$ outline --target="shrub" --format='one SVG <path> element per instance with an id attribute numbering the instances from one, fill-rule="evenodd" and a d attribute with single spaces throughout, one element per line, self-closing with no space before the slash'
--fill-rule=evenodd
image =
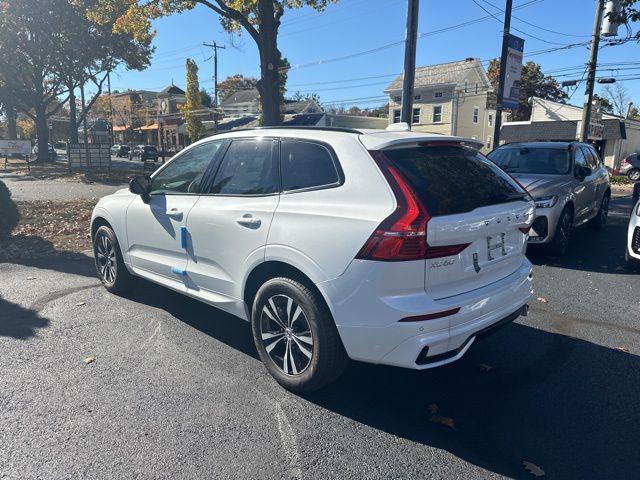
<path id="1" fill-rule="evenodd" d="M 9 236 L 20 220 L 20 215 L 16 205 L 11 198 L 11 193 L 4 183 L 0 180 L 0 237 Z"/>
<path id="2" fill-rule="evenodd" d="M 617 176 L 611 176 L 611 184 L 618 185 L 633 185 L 634 182 L 627 177 L 625 176 L 615 175 Z"/>

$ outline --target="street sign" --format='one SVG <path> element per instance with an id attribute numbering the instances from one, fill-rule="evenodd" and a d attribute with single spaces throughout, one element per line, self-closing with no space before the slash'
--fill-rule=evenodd
<path id="1" fill-rule="evenodd" d="M 27 140 L 0 140 L 0 155 L 7 156 L 16 154 L 23 155 L 31 155 L 31 142 Z"/>
<path id="2" fill-rule="evenodd" d="M 524 40 L 513 35 L 509 35 L 507 60 L 506 63 L 506 71 L 503 95 L 503 108 L 515 109 L 519 107 L 520 86 L 522 70 L 522 65 L 524 45 Z"/>

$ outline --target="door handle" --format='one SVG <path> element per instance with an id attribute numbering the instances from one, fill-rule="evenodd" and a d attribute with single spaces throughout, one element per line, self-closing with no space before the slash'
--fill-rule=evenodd
<path id="1" fill-rule="evenodd" d="M 183 212 L 175 208 L 171 209 L 166 211 L 166 215 L 173 218 L 181 218 L 183 214 Z"/>
<path id="2" fill-rule="evenodd" d="M 250 228 L 259 228 L 261 224 L 261 220 L 258 218 L 253 217 L 253 215 L 249 213 L 247 213 L 240 217 L 235 221 L 239 224 Z"/>

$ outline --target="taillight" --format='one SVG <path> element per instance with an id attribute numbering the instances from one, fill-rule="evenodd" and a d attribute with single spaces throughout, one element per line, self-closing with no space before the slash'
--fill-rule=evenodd
<path id="1" fill-rule="evenodd" d="M 426 243 L 427 225 L 430 217 L 426 209 L 404 177 L 381 151 L 369 151 L 370 154 L 379 167 L 389 184 L 396 198 L 397 208 L 378 226 L 358 253 L 356 258 L 361 259 L 384 261 L 407 261 L 456 255 L 470 244 L 431 247 Z"/>
<path id="2" fill-rule="evenodd" d="M 627 159 L 626 158 L 622 160 L 621 165 L 629 165 L 629 163 Z"/>

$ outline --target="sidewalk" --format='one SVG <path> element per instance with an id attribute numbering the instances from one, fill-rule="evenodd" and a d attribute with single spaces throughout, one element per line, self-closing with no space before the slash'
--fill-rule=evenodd
<path id="1" fill-rule="evenodd" d="M 116 185 L 94 184 L 61 179 L 57 180 L 51 179 L 36 179 L 30 175 L 19 173 L 0 173 L 0 180 L 4 182 L 12 194 L 13 201 L 25 201 L 48 200 L 58 201 L 84 199 L 99 198 L 110 194 L 120 189 L 128 187 L 126 184 Z"/>

